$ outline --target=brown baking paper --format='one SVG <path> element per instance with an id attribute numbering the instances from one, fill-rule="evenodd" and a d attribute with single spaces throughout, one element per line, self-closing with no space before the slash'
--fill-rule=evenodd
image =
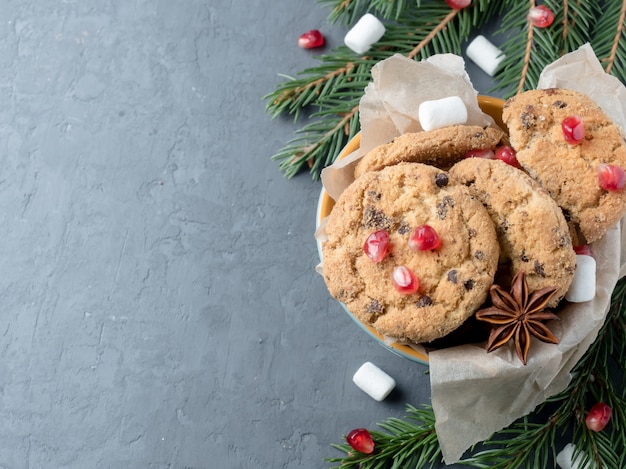
<path id="1" fill-rule="evenodd" d="M 436 419 L 435 427 L 445 463 L 450 464 L 458 462 L 466 450 L 530 412 L 549 397 L 563 391 L 571 380 L 570 372 L 594 340 L 608 312 L 611 294 L 618 279 L 625 273 L 626 231 L 623 221 L 591 246 L 597 265 L 595 298 L 590 302 L 566 305 L 558 311 L 561 320 L 550 323 L 550 329 L 561 339 L 557 346 L 533 340 L 527 366 L 522 365 L 512 347 L 503 347 L 491 353 L 485 351 L 484 344 L 459 346 L 429 352 L 429 358 L 432 404 Z M 374 66 L 372 84 L 368 86 L 361 102 L 361 141 L 367 146 L 350 154 L 348 162 L 341 161 L 323 171 L 322 180 L 329 194 L 335 199 L 352 179 L 354 162 L 370 149 L 379 144 L 386 143 L 403 132 L 420 131 L 417 110 L 421 101 L 457 95 L 464 99 L 474 122 L 480 125 L 490 125 L 494 122 L 475 106 L 476 94 L 467 75 L 461 58 L 447 54 L 433 57 L 425 62 L 416 62 L 397 55 Z M 595 100 L 622 129 L 626 129 L 626 95 L 626 88 L 615 78 L 605 73 L 590 46 L 586 45 L 546 67 L 539 81 L 539 88 L 560 87 L 581 91 Z M 315 235 L 323 240 L 323 224 Z"/>
<path id="2" fill-rule="evenodd" d="M 391 141 L 396 137 L 405 133 L 422 131 L 418 117 L 419 106 L 422 102 L 453 96 L 460 96 L 467 107 L 468 115 L 467 125 L 489 126 L 495 124 L 492 118 L 481 111 L 477 101 L 477 94 L 465 70 L 464 62 L 461 57 L 450 54 L 439 54 L 431 57 L 425 61 L 418 62 L 400 55 L 395 55 L 376 64 L 372 69 L 373 81 L 368 84 L 359 106 L 361 133 L 360 147 L 356 151 L 323 170 L 321 176 L 324 186 L 332 199 L 336 200 L 344 189 L 354 180 L 353 171 L 356 161 L 374 147 Z"/>
<path id="3" fill-rule="evenodd" d="M 591 245 L 597 265 L 595 298 L 590 302 L 567 305 L 559 311 L 560 320 L 549 325 L 561 342 L 556 346 L 533 340 L 528 364 L 523 366 L 510 347 L 504 347 L 488 354 L 479 346 L 469 345 L 430 352 L 429 357 L 432 403 L 436 419 L 436 429 L 445 462 L 449 464 L 457 462 L 468 448 L 511 424 L 515 420 L 531 412 L 549 397 L 563 391 L 571 381 L 570 371 L 595 339 L 609 309 L 611 294 L 619 277 L 626 271 L 623 255 L 626 239 L 623 219 L 619 225 L 610 230 L 603 238 Z M 591 47 L 587 44 L 576 51 L 569 53 L 545 68 L 538 82 L 538 88 L 560 87 L 580 91 L 593 98 L 617 124 L 626 130 L 626 89 L 618 79 L 605 73 Z"/>

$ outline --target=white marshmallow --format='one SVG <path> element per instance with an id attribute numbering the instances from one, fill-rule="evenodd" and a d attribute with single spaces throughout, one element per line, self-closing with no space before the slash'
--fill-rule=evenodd
<path id="1" fill-rule="evenodd" d="M 374 15 L 367 13 L 349 30 L 344 39 L 345 45 L 358 54 L 362 54 L 369 50 L 371 46 L 382 38 L 385 32 L 385 28 L 382 22 L 377 19 Z"/>
<path id="2" fill-rule="evenodd" d="M 418 117 L 422 128 L 426 131 L 437 129 L 453 125 L 457 125 L 466 124 L 468 117 L 468 112 L 464 102 L 459 96 L 451 96 L 441 99 L 422 102 L 419 106 L 418 111 Z"/>
<path id="3" fill-rule="evenodd" d="M 595 297 L 596 291 L 596 261 L 592 256 L 584 255 L 576 255 L 577 266 L 571 286 L 565 296 L 565 300 L 576 303 L 590 301 Z"/>
<path id="4" fill-rule="evenodd" d="M 375 400 L 380 401 L 384 400 L 395 387 L 396 383 L 395 380 L 375 365 L 370 362 L 365 362 L 357 371 L 353 377 L 353 382 L 363 391 Z"/>
<path id="5" fill-rule="evenodd" d="M 478 35 L 466 48 L 466 55 L 484 71 L 491 76 L 493 76 L 499 64 L 505 57 L 501 50 L 500 50 L 482 35 Z"/>
<path id="6" fill-rule="evenodd" d="M 582 459 L 582 454 L 579 454 L 575 460 L 573 457 L 574 449 L 575 449 L 573 444 L 569 443 L 558 453 L 556 458 L 556 462 L 560 469 L 590 469 L 590 464 L 588 463 L 583 466 L 581 463 Z"/>

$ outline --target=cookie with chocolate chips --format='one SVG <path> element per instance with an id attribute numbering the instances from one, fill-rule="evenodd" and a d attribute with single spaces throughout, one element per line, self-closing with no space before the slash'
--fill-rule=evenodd
<path id="1" fill-rule="evenodd" d="M 343 303 L 352 314 L 362 322 L 373 327 L 382 334 L 403 341 L 425 343 L 444 336 L 457 328 L 479 308 L 486 298 L 497 268 L 499 248 L 494 225 L 482 204 L 471 196 L 468 188 L 448 177 L 447 173 L 432 166 L 416 163 L 400 163 L 380 170 L 367 172 L 357 179 L 341 194 L 327 220 L 322 251 L 324 279 L 331 295 Z M 440 245 L 434 249 L 412 251 L 409 242 L 415 229 L 424 225 L 432 227 L 440 239 Z M 382 230 L 388 234 L 389 243 L 387 253 L 380 262 L 374 262 L 365 252 L 364 245 L 369 236 Z M 394 269 L 405 265 L 415 276 L 420 285 L 414 293 L 400 293 L 394 282 Z"/>
<path id="2" fill-rule="evenodd" d="M 355 168 L 355 178 L 369 171 L 375 171 L 402 162 L 414 162 L 432 165 L 442 169 L 448 169 L 457 161 L 463 158 L 468 151 L 477 149 L 484 150 L 493 150 L 506 138 L 505 133 L 497 128 L 463 125 L 456 125 L 430 131 L 404 134 L 396 138 L 392 142 L 378 146 L 370 151 L 360 159 Z"/>
<path id="3" fill-rule="evenodd" d="M 480 158 L 468 158 L 454 165 L 449 172 L 451 178 L 468 187 L 471 194 L 483 203 L 494 222 L 500 246 L 500 255 L 497 281 L 503 285 L 510 285 L 510 280 L 518 271 L 525 271 L 528 284 L 531 292 L 546 287 L 554 287 L 559 288 L 548 306 L 553 307 L 564 297 L 572 282 L 576 267 L 576 256 L 572 244 L 569 227 L 561 210 L 552 197 L 524 172 L 499 160 L 491 160 Z"/>
<path id="4" fill-rule="evenodd" d="M 502 118 L 509 128 L 511 144 L 517 150 L 517 159 L 530 176 L 549 192 L 571 221 L 576 224 L 586 241 L 590 243 L 601 238 L 609 228 L 615 225 L 626 212 L 626 190 L 604 190 L 599 183 L 599 167 L 606 163 L 626 170 L 626 149 L 622 132 L 593 100 L 579 92 L 562 89 L 530 90 L 506 100 Z M 562 128 L 563 120 L 571 116 L 577 116 L 582 119 L 584 127 L 584 139 L 578 144 L 566 142 Z"/>

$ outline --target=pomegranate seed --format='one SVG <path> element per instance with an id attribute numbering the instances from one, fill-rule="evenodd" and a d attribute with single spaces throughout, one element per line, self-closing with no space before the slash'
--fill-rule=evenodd
<path id="1" fill-rule="evenodd" d="M 494 159 L 495 157 L 494 151 L 486 149 L 472 149 L 474 150 L 470 150 L 465 154 L 465 158 L 477 158 Z"/>
<path id="2" fill-rule="evenodd" d="M 319 30 L 314 29 L 304 33 L 299 37 L 298 42 L 299 47 L 307 49 L 320 47 L 324 45 L 325 41 L 324 37 Z"/>
<path id="3" fill-rule="evenodd" d="M 374 263 L 378 263 L 383 260 L 387 253 L 389 245 L 389 234 L 384 230 L 379 230 L 369 235 L 364 244 L 363 249 L 365 253 Z"/>
<path id="4" fill-rule="evenodd" d="M 413 233 L 409 239 L 408 243 L 411 250 L 416 251 L 435 250 L 440 244 L 440 239 L 436 231 L 430 225 L 423 225 L 414 229 Z"/>
<path id="5" fill-rule="evenodd" d="M 349 445 L 355 450 L 359 452 L 367 454 L 371 454 L 374 450 L 375 445 L 371 436 L 368 430 L 364 428 L 358 428 L 349 432 L 346 438 Z"/>
<path id="6" fill-rule="evenodd" d="M 544 28 L 548 27 L 553 23 L 554 19 L 554 13 L 544 5 L 534 7 L 530 8 L 527 18 L 533 26 L 540 28 Z"/>
<path id="7" fill-rule="evenodd" d="M 592 256 L 593 254 L 591 249 L 589 245 L 581 245 L 577 246 L 572 247 L 577 255 L 585 255 Z"/>
<path id="8" fill-rule="evenodd" d="M 504 162 L 516 168 L 520 168 L 520 165 L 516 157 L 516 152 L 510 145 L 504 145 L 497 148 L 495 152 L 495 158 Z"/>
<path id="9" fill-rule="evenodd" d="M 462 9 L 467 7 L 471 4 L 471 0 L 445 0 L 448 5 L 449 6 L 454 9 Z"/>
<path id="10" fill-rule="evenodd" d="M 565 118 L 562 122 L 562 129 L 564 137 L 567 143 L 574 145 L 578 144 L 582 142 L 585 134 L 583 121 L 581 117 L 576 115 L 572 115 Z"/>
<path id="11" fill-rule="evenodd" d="M 585 422 L 588 429 L 592 431 L 597 432 L 602 431 L 606 426 L 610 420 L 612 413 L 612 409 L 606 403 L 600 402 L 594 405 L 590 410 L 586 418 Z"/>
<path id="12" fill-rule="evenodd" d="M 393 272 L 393 281 L 397 291 L 402 294 L 412 294 L 416 292 L 419 288 L 419 280 L 411 270 L 407 267 L 402 265 L 396 267 Z"/>
<path id="13" fill-rule="evenodd" d="M 608 191 L 619 191 L 623 189 L 626 181 L 625 171 L 621 167 L 605 163 L 601 163 L 598 167 L 598 178 L 600 187 Z"/>

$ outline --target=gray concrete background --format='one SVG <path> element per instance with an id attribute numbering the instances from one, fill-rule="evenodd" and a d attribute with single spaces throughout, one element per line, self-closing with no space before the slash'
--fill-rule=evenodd
<path id="1" fill-rule="evenodd" d="M 388 352 L 363 333 L 330 297 L 314 268 L 318 260 L 313 234 L 319 185 L 304 174 L 287 181 L 269 158 L 291 138 L 297 126 L 289 119 L 270 120 L 261 97 L 281 81 L 279 73 L 293 74 L 315 64 L 312 56 L 318 52 L 299 49 L 295 40 L 305 30 L 321 28 L 331 48 L 342 43 L 343 29 L 326 24 L 327 11 L 313 0 L 186 0 L 178 2 L 167 0 L 2 0 L 0 34 L 0 282 L 2 322 L 0 340 L 0 467 L 8 469 L 47 468 L 327 468 L 324 458 L 340 454 L 329 446 L 354 427 L 371 427 L 387 417 L 404 415 L 405 403 L 428 404 L 430 392 L 427 369 Z M 351 382 L 352 373 L 368 359 L 398 380 L 396 391 L 383 403 L 374 402 Z M 485 92 L 484 78 L 479 70 L 473 78 Z"/>

